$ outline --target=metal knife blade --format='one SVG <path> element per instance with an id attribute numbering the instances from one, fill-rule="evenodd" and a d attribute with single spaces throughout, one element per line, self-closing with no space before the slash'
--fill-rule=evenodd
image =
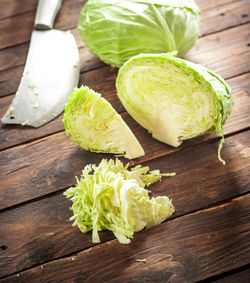
<path id="1" fill-rule="evenodd" d="M 9 108 L 3 117 L 1 121 L 6 124 L 16 124 L 27 125 L 35 127 L 39 127 L 53 119 L 61 113 L 64 109 L 65 104 L 69 95 L 78 84 L 80 69 L 78 49 L 74 38 L 70 31 L 52 30 L 35 30 L 32 32 L 29 50 L 22 78 L 15 96 Z M 40 0 L 36 17 L 36 25 L 40 26 L 44 29 L 51 26 L 53 21 L 52 17 L 56 17 L 51 12 L 51 7 L 58 11 L 58 5 L 55 5 L 55 2 L 62 2 L 55 0 Z M 50 8 L 50 14 L 49 18 L 44 14 L 49 6 Z M 53 7 L 49 3 L 54 5 Z"/>

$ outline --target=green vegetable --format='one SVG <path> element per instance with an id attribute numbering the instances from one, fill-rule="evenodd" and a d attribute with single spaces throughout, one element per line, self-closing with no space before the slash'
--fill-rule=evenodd
<path id="1" fill-rule="evenodd" d="M 11 106 L 10 106 L 7 112 L 8 115 L 10 115 L 14 112 L 15 108 L 14 108 Z"/>
<path id="2" fill-rule="evenodd" d="M 78 27 L 78 31 L 81 37 L 92 53 L 96 54 L 101 60 L 110 65 L 119 67 L 130 58 L 141 53 L 163 53 L 177 50 L 179 56 L 186 54 L 194 45 L 197 39 L 199 32 L 200 12 L 199 8 L 193 0 L 88 0 L 81 12 Z"/>
<path id="3" fill-rule="evenodd" d="M 38 108 L 40 104 L 40 100 L 39 97 L 36 97 L 36 103 L 33 105 L 31 106 L 35 109 L 39 109 Z"/>
<path id="4" fill-rule="evenodd" d="M 196 137 L 206 132 L 212 133 L 217 130 L 222 138 L 218 151 L 218 157 L 220 161 L 225 162 L 221 159 L 220 152 L 224 142 L 223 129 L 223 125 L 230 114 L 233 104 L 230 87 L 220 76 L 197 64 L 177 58 L 172 53 L 166 54 L 142 54 L 134 57 L 124 64 L 119 71 L 116 84 L 118 95 L 122 103 L 128 112 L 136 121 L 150 132 L 157 139 L 172 146 L 178 147 L 184 140 Z"/>
<path id="5" fill-rule="evenodd" d="M 124 244 L 128 244 L 134 233 L 145 228 L 149 228 L 162 222 L 174 212 L 174 207 L 168 197 L 164 196 L 149 199 L 148 195 L 149 191 L 143 188 L 160 180 L 164 176 L 175 175 L 173 174 L 160 174 L 159 170 L 154 170 L 149 172 L 149 168 L 138 165 L 128 170 L 128 163 L 125 167 L 122 162 L 117 159 L 108 161 L 103 159 L 99 165 L 87 165 L 82 172 L 82 176 L 75 186 L 68 189 L 64 194 L 68 198 L 73 202 L 71 209 L 74 215 L 69 219 L 74 221 L 73 226 L 77 225 L 80 230 L 84 233 L 92 230 L 92 241 L 96 243 L 101 241 L 97 231 L 107 230 L 111 230 L 120 242 Z"/>
<path id="6" fill-rule="evenodd" d="M 63 120 L 66 132 L 76 144 L 87 150 L 94 152 L 112 153 L 124 155 L 128 158 L 131 159 L 144 155 L 144 151 L 136 138 L 121 117 L 105 99 L 101 97 L 101 94 L 95 92 L 87 87 L 82 86 L 81 88 L 75 88 L 69 98 L 65 107 L 65 112 Z"/>

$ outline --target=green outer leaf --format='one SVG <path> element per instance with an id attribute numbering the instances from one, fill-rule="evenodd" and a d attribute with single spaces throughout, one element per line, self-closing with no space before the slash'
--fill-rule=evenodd
<path id="1" fill-rule="evenodd" d="M 130 159 L 132 159 L 144 155 L 144 151 L 134 135 L 118 113 L 114 109 L 109 102 L 104 99 L 101 95 L 85 86 L 80 87 L 82 88 L 75 88 L 71 94 L 67 102 L 63 119 L 66 134 L 70 136 L 73 141 L 84 149 L 94 152 L 99 152 L 121 154 Z"/>
<path id="2" fill-rule="evenodd" d="M 222 138 L 221 143 L 219 147 L 218 156 L 220 160 L 224 163 L 220 156 L 221 147 L 224 142 L 223 131 L 223 126 L 226 120 L 231 113 L 233 104 L 234 104 L 231 94 L 231 90 L 228 84 L 224 81 L 222 77 L 209 70 L 202 66 L 198 64 L 193 63 L 183 59 L 177 58 L 171 53 L 166 53 L 162 54 L 142 54 L 135 56 L 126 62 L 120 69 L 117 76 L 116 85 L 118 96 L 126 109 L 133 118 L 134 115 L 131 109 L 140 107 L 133 102 L 133 97 L 131 96 L 127 97 L 126 88 L 126 81 L 123 76 L 130 70 L 137 66 L 142 66 L 146 60 L 151 60 L 152 64 L 159 62 L 167 62 L 176 66 L 192 74 L 196 80 L 207 86 L 213 96 L 217 102 L 217 116 L 215 120 L 214 125 L 209 131 L 210 133 L 216 130 L 219 132 Z M 137 108 L 136 113 L 141 112 Z M 141 122 L 137 120 L 137 122 Z"/>
<path id="3" fill-rule="evenodd" d="M 119 67 L 130 58 L 141 53 L 160 53 L 173 51 L 177 50 L 180 57 L 186 54 L 194 45 L 197 39 L 199 33 L 200 11 L 198 7 L 193 0 L 147 0 L 143 1 L 137 0 L 88 0 L 81 12 L 78 24 L 78 31 L 81 38 L 88 47 L 90 51 L 99 57 L 106 63 L 114 66 Z"/>

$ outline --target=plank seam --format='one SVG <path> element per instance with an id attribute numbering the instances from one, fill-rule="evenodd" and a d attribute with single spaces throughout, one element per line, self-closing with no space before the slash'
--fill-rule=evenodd
<path id="1" fill-rule="evenodd" d="M 11 16 L 1 18 L 0 21 L 0 25 L 1 23 L 1 22 L 8 19 L 17 18 L 24 15 L 30 14 L 32 11 L 32 15 L 34 12 L 34 16 L 35 14 L 36 9 L 30 9 L 32 10 L 21 12 L 23 13 L 18 13 L 14 15 L 9 15 Z"/>
<path id="2" fill-rule="evenodd" d="M 246 25 L 248 25 L 250 22 L 250 21 L 246 21 L 248 22 L 241 23 L 237 25 L 233 25 L 233 26 L 218 30 L 219 31 L 216 31 L 204 34 L 203 36 L 203 34 L 197 38 L 200 38 L 198 39 L 203 38 L 207 36 L 214 35 L 215 35 L 222 32 L 227 31 L 231 29 L 232 29 Z"/>
<path id="3" fill-rule="evenodd" d="M 216 2 L 216 7 L 218 7 L 230 5 L 239 1 L 240 0 L 235 0 L 230 3 L 228 4 L 217 4 Z M 202 9 L 201 11 L 201 15 L 203 11 L 207 11 L 211 9 L 212 8 L 205 8 L 207 9 Z"/>
<path id="4" fill-rule="evenodd" d="M 198 281 L 197 283 L 207 283 L 212 282 L 217 280 L 226 278 L 228 276 L 236 274 L 240 272 L 248 270 L 250 267 L 250 262 L 249 264 L 242 266 L 238 268 L 233 269 L 227 272 L 218 274 L 207 278 L 203 280 Z"/>

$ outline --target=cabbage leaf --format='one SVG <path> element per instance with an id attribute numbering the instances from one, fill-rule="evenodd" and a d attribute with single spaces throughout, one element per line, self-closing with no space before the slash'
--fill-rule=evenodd
<path id="1" fill-rule="evenodd" d="M 199 33 L 200 15 L 200 9 L 193 0 L 88 0 L 84 6 L 81 12 L 78 24 L 78 31 L 81 38 L 92 53 L 98 56 L 102 61 L 113 66 L 119 67 L 132 56 L 142 53 L 163 53 L 174 51 L 178 51 L 178 56 L 182 56 L 188 52 L 195 44 Z"/>
<path id="2" fill-rule="evenodd" d="M 112 231 L 121 244 L 128 244 L 134 233 L 139 231 L 145 228 L 149 228 L 161 223 L 175 211 L 171 201 L 168 197 L 164 196 L 149 198 L 149 191 L 144 188 L 158 181 L 164 176 L 172 176 L 176 173 L 165 174 L 161 174 L 159 170 L 149 171 L 149 167 L 144 167 L 138 165 L 128 170 L 128 164 L 125 167 L 120 160 L 109 160 L 103 159 L 98 166 L 92 164 L 88 165 L 83 169 L 81 178 L 77 180 L 77 184 L 64 192 L 64 195 L 72 201 L 72 206 L 73 216 L 69 219 L 73 221 L 73 226 L 77 225 L 80 230 L 84 233 L 92 230 L 92 241 L 96 243 L 100 242 L 98 231 L 108 230 Z"/>

